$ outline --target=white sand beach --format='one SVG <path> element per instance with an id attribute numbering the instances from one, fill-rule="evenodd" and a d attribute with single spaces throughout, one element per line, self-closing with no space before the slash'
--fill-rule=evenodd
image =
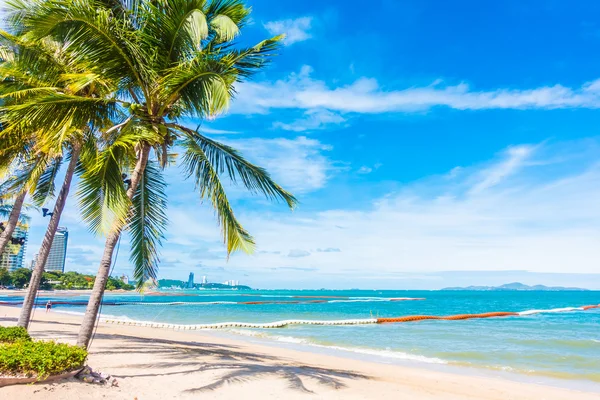
<path id="1" fill-rule="evenodd" d="M 0 389 L 1 399 L 125 399 L 134 400 L 202 398 L 221 399 L 259 398 L 264 399 L 398 399 L 542 399 L 600 399 L 600 394 L 565 389 L 502 379 L 465 375 L 375 363 L 243 342 L 206 334 L 112 325 L 108 326 L 100 325 L 91 349 L 88 364 L 95 370 L 110 374 L 118 379 L 119 387 L 90 385 L 73 379 L 57 383 L 5 387 Z M 31 325 L 31 333 L 37 338 L 75 343 L 80 317 L 53 312 L 46 314 L 38 310 Z M 14 325 L 19 312 L 18 308 L 0 306 L 0 325 Z"/>

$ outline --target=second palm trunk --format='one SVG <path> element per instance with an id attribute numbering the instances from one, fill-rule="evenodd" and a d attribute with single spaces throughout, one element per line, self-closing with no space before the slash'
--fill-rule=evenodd
<path id="1" fill-rule="evenodd" d="M 50 221 L 41 246 L 25 297 L 18 322 L 18 326 L 28 328 L 32 311 L 44 270 L 45 266 L 62 213 L 64 209 L 69 192 L 72 180 L 81 150 L 81 143 L 76 143 L 72 146 L 71 157 L 60 192 L 57 198 Z"/>

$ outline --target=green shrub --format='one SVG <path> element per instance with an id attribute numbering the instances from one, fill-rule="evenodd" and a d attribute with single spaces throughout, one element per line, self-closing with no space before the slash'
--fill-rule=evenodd
<path id="1" fill-rule="evenodd" d="M 0 343 L 12 343 L 20 340 L 25 341 L 31 341 L 31 338 L 25 328 L 21 327 L 4 327 L 0 326 Z"/>
<path id="2" fill-rule="evenodd" d="M 35 341 L 19 341 L 12 343 L 0 344 L 0 374 L 9 375 L 17 375 L 36 376 L 41 379 L 43 379 L 50 375 L 71 371 L 82 367 L 87 357 L 87 351 L 81 347 L 53 342 Z"/>

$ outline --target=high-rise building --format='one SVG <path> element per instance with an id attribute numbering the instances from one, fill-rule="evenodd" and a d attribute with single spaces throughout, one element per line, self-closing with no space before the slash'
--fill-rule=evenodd
<path id="1" fill-rule="evenodd" d="M 192 272 L 190 272 L 187 284 L 186 283 L 186 288 L 194 288 L 194 273 Z"/>
<path id="2" fill-rule="evenodd" d="M 45 267 L 45 271 L 53 271 L 64 272 L 65 262 L 67 250 L 68 238 L 68 229 L 60 226 L 57 230 L 53 240 L 52 246 L 47 259 Z"/>
<path id="3" fill-rule="evenodd" d="M 22 241 L 23 244 L 16 244 L 10 243 L 0 255 L 0 268 L 6 268 L 10 271 L 25 267 L 24 262 L 24 258 L 26 250 L 28 238 L 28 225 L 19 223 L 14 230 L 12 238 L 16 241 Z"/>
<path id="4" fill-rule="evenodd" d="M 207 276 L 203 276 L 202 279 L 202 284 L 206 284 L 207 282 Z"/>

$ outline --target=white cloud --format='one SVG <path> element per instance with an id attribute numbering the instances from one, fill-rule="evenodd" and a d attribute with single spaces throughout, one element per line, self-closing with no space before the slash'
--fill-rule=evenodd
<path id="1" fill-rule="evenodd" d="M 317 109 L 313 110 L 307 110 L 304 114 L 304 118 L 296 120 L 290 123 L 274 122 L 273 127 L 295 132 L 302 132 L 312 130 L 324 129 L 330 125 L 338 125 L 346 122 L 346 118 L 337 113 L 322 109 Z"/>
<path id="2" fill-rule="evenodd" d="M 205 126 L 204 126 L 200 128 L 200 132 L 204 134 L 208 134 L 225 135 L 239 134 L 241 132 L 237 131 L 227 130 L 217 129 Z"/>
<path id="3" fill-rule="evenodd" d="M 376 79 L 363 77 L 347 85 L 330 85 L 325 82 L 311 77 L 313 71 L 310 66 L 304 66 L 299 73 L 293 73 L 285 79 L 272 82 L 247 82 L 239 86 L 239 96 L 231 112 L 244 113 L 265 113 L 273 109 L 327 110 L 340 113 L 423 112 L 435 107 L 446 107 L 459 110 L 507 109 L 600 108 L 600 80 L 589 82 L 577 88 L 566 87 L 559 84 L 528 89 L 513 89 L 503 88 L 484 91 L 472 89 L 468 84 L 444 85 L 436 80 L 433 85 L 391 90 L 382 87 Z"/>
<path id="4" fill-rule="evenodd" d="M 378 169 L 384 164 L 380 163 L 377 163 L 372 166 L 373 167 L 365 166 L 361 166 L 357 171 L 358 174 L 365 174 L 363 175 L 369 174 Z"/>
<path id="5" fill-rule="evenodd" d="M 315 190 L 324 187 L 332 172 L 338 168 L 323 154 L 332 148 L 317 140 L 301 136 L 293 139 L 282 138 L 268 139 L 253 138 L 249 139 L 233 140 L 226 142 L 242 152 L 245 157 L 268 170 L 277 182 L 287 189 L 297 194 Z"/>
<path id="6" fill-rule="evenodd" d="M 556 175 L 557 165 L 549 164 L 548 159 L 569 159 L 564 146 L 525 146 L 512 146 L 503 152 L 496 161 L 480 166 L 464 167 L 450 179 L 446 175 L 411 184 L 374 202 L 367 209 L 335 209 L 318 212 L 302 212 L 264 216 L 247 212 L 241 217 L 256 239 L 260 250 L 269 251 L 250 258 L 236 256 L 229 264 L 230 268 L 251 268 L 255 274 L 276 267 L 315 268 L 319 273 L 320 281 L 337 277 L 351 278 L 354 282 L 417 272 L 429 274 L 439 271 L 529 271 L 537 273 L 596 273 L 600 251 L 600 165 L 596 161 L 600 154 L 596 154 L 581 165 L 567 163 L 561 165 L 562 174 Z M 335 252 L 311 251 L 311 257 L 287 257 L 291 249 L 340 249 Z M 445 286 L 441 280 L 437 285 Z"/>
<path id="7" fill-rule="evenodd" d="M 532 146 L 522 145 L 509 148 L 505 153 L 507 158 L 502 162 L 493 165 L 489 168 L 482 170 L 480 174 L 476 178 L 480 180 L 472 187 L 470 193 L 473 194 L 482 192 L 500 183 L 508 177 L 517 172 L 522 168 L 525 167 L 528 159 L 533 153 L 535 148 Z M 454 170 L 450 172 L 452 174 Z"/>
<path id="8" fill-rule="evenodd" d="M 293 258 L 300 258 L 307 257 L 311 255 L 311 253 L 305 250 L 297 249 L 293 249 L 289 251 L 288 256 L 288 257 Z"/>
<path id="9" fill-rule="evenodd" d="M 312 37 L 309 32 L 312 24 L 312 17 L 300 17 L 302 18 L 281 20 L 268 22 L 264 26 L 270 34 L 275 35 L 285 34 L 284 44 L 289 45 L 306 40 Z"/>

